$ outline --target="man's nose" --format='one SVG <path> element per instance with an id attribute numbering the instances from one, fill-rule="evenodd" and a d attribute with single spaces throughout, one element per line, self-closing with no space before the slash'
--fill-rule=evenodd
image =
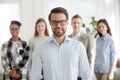
<path id="1" fill-rule="evenodd" d="M 58 27 L 60 27 L 61 26 L 59 22 L 55 25 Z"/>

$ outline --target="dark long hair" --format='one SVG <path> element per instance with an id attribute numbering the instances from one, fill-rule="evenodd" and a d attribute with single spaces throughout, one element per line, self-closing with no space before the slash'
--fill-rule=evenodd
<path id="1" fill-rule="evenodd" d="M 97 23 L 97 27 L 99 23 L 104 23 L 106 25 L 107 29 L 107 33 L 111 35 L 112 36 L 110 28 L 106 19 L 100 19 Z M 102 34 L 98 32 L 98 29 L 97 31 L 100 37 L 102 36 Z"/>

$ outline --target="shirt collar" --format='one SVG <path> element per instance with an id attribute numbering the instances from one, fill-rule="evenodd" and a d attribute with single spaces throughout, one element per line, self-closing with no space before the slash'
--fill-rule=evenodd
<path id="1" fill-rule="evenodd" d="M 78 40 L 79 40 L 80 34 L 81 36 L 81 31 L 80 31 L 75 35 L 72 34 L 72 38 Z"/>
<path id="2" fill-rule="evenodd" d="M 52 35 L 49 42 L 53 42 L 57 43 L 53 35 Z M 65 38 L 63 42 L 64 43 L 65 42 L 69 42 L 70 40 L 71 39 L 67 36 L 65 36 Z"/>
<path id="3" fill-rule="evenodd" d="M 109 38 L 110 34 L 108 34 L 106 35 L 101 37 L 102 40 L 107 40 Z"/>
<path id="4" fill-rule="evenodd" d="M 73 37 L 79 37 L 81 35 L 81 31 L 80 31 L 75 35 L 72 34 Z"/>

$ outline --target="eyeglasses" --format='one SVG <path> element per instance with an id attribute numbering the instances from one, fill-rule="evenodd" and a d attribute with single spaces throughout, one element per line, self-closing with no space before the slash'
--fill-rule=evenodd
<path id="1" fill-rule="evenodd" d="M 15 31 L 19 29 L 20 28 L 10 28 L 11 31 L 14 31 L 15 29 Z"/>
<path id="2" fill-rule="evenodd" d="M 57 26 L 59 22 L 60 25 L 65 25 L 67 21 L 68 20 L 53 20 L 49 22 L 51 23 L 50 24 L 53 26 Z"/>

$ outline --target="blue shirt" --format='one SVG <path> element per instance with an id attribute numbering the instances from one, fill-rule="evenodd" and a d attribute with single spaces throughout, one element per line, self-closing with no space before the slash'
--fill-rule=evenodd
<path id="1" fill-rule="evenodd" d="M 110 69 L 110 65 L 115 63 L 116 55 L 114 43 L 112 38 L 108 33 L 107 35 L 103 37 L 99 37 L 96 42 L 96 55 L 95 66 L 94 70 L 95 68 L 95 72 L 106 73 L 108 73 Z"/>
<path id="2" fill-rule="evenodd" d="M 38 48 L 35 49 L 32 67 L 31 72 L 31 80 L 40 80 L 42 78 L 41 73 L 42 68 L 43 70 L 44 80 L 77 80 L 78 75 L 80 72 L 80 76 L 82 77 L 82 80 L 92 80 L 91 72 L 87 57 L 86 52 L 84 45 L 80 42 L 76 40 L 66 37 L 64 41 L 61 45 L 58 44 L 54 38 L 55 37 L 51 37 L 50 40 L 48 40 L 42 44 L 36 47 Z"/>

